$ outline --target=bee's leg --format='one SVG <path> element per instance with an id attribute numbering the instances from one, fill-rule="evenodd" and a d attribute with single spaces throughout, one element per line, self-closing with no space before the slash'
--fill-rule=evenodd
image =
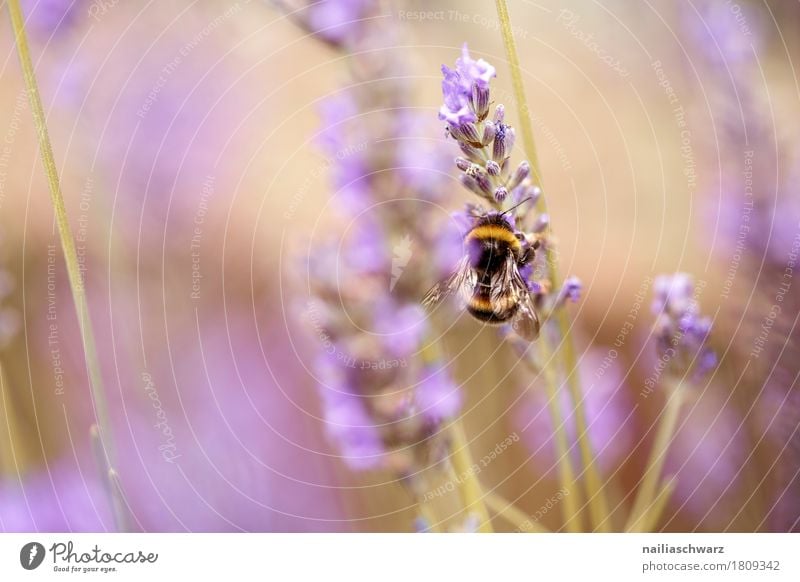
<path id="1" fill-rule="evenodd" d="M 525 245 L 522 253 L 518 262 L 518 266 L 524 266 L 530 263 L 534 259 L 535 255 L 535 247 Z"/>

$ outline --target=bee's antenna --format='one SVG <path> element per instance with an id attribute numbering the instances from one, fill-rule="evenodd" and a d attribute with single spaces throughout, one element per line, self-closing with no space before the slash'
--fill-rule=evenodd
<path id="1" fill-rule="evenodd" d="M 533 199 L 532 197 L 528 197 L 523 200 L 517 204 L 507 210 L 500 213 L 500 215 L 503 215 L 511 212 L 526 202 L 527 202 Z"/>

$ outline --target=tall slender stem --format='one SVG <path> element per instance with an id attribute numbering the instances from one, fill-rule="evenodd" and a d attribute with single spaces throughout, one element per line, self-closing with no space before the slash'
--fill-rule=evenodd
<path id="1" fill-rule="evenodd" d="M 670 445 L 673 438 L 676 424 L 685 399 L 685 390 L 680 383 L 672 388 L 658 425 L 652 449 L 626 526 L 626 531 L 637 531 L 643 523 L 648 523 L 652 521 L 647 519 L 647 514 L 657 506 L 656 499 L 660 478 Z"/>
<path id="2" fill-rule="evenodd" d="M 474 467 L 474 463 L 470 454 L 467 440 L 460 419 L 456 419 L 450 426 L 451 448 L 451 459 L 456 476 L 459 482 L 464 505 L 466 510 L 476 513 L 479 519 L 479 532 L 486 533 L 492 533 L 491 519 L 485 504 L 483 492 Z"/>
<path id="3" fill-rule="evenodd" d="M 579 446 L 584 472 L 585 486 L 594 528 L 603 531 L 610 529 L 608 504 L 602 482 L 595 461 L 595 456 L 588 438 L 588 427 L 577 370 L 576 354 L 571 336 L 571 326 L 566 310 L 559 310 L 556 320 L 562 338 L 561 355 L 564 365 L 568 389 L 575 411 L 575 420 Z M 518 110 L 524 150 L 529 161 L 532 173 L 539 187 L 544 191 L 541 171 L 537 154 L 530 113 L 527 102 L 518 54 L 513 36 L 507 4 L 505 0 L 496 0 L 496 6 L 502 34 L 510 68 L 516 106 Z M 557 261 L 549 244 L 545 250 L 552 287 L 557 289 L 560 283 Z M 545 196 L 541 195 L 537 204 L 541 212 L 547 212 Z"/>
<path id="4" fill-rule="evenodd" d="M 545 342 L 541 347 L 543 365 L 542 370 L 545 377 L 545 385 L 547 389 L 548 410 L 553 428 L 559 480 L 561 488 L 572 493 L 563 500 L 562 507 L 565 529 L 570 532 L 579 532 L 581 528 L 581 520 L 579 512 L 580 494 L 574 487 L 576 480 L 569 448 L 568 439 L 564 425 L 560 402 L 557 378 L 552 365 L 548 365 L 547 361 L 551 355 Z"/>
<path id="5" fill-rule="evenodd" d="M 673 477 L 666 480 L 659 490 L 654 499 L 650 510 L 646 512 L 642 519 L 632 525 L 631 531 L 648 532 L 658 532 L 657 528 L 662 516 L 675 489 L 677 482 L 676 478 Z"/>
<path id="6" fill-rule="evenodd" d="M 97 419 L 103 451 L 109 468 L 113 470 L 115 463 L 113 442 L 107 405 L 84 285 L 81 275 L 74 239 L 71 231 L 46 121 L 28 45 L 23 16 L 20 6 L 19 0 L 9 0 L 8 5 L 18 53 L 37 132 L 40 152 L 47 177 L 72 294 L 78 318 L 85 358 L 91 389 L 94 412 Z M 126 522 L 115 510 L 118 528 Z M 115 508 L 119 506 L 119 500 L 112 498 L 112 504 Z"/>

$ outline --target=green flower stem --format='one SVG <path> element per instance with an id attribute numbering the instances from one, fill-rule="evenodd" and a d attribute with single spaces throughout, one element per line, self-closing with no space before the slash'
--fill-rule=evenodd
<path id="1" fill-rule="evenodd" d="M 544 363 L 542 370 L 545 377 L 545 384 L 547 389 L 548 409 L 553 427 L 560 487 L 572 494 L 565 497 L 562 504 L 562 508 L 565 529 L 570 532 L 581 532 L 581 521 L 579 512 L 580 494 L 575 487 L 576 480 L 571 457 L 560 404 L 558 382 L 553 366 L 547 363 L 550 353 L 546 342 L 543 342 L 540 352 Z"/>
<path id="2" fill-rule="evenodd" d="M 625 529 L 629 531 L 639 531 L 643 524 L 651 524 L 653 520 L 649 518 L 647 514 L 657 509 L 656 497 L 661 475 L 669 447 L 673 438 L 680 411 L 687 395 L 681 384 L 677 384 L 672 389 L 669 394 L 665 409 L 662 413 L 657 429 L 652 449 Z"/>
<path id="3" fill-rule="evenodd" d="M 484 497 L 480 483 L 477 478 L 473 460 L 469 451 L 469 446 L 460 419 L 455 419 L 449 427 L 451 442 L 451 460 L 456 477 L 460 484 L 460 489 L 465 509 L 469 512 L 474 512 L 479 518 L 479 533 L 492 533 L 491 519 L 485 504 Z"/>
<path id="4" fill-rule="evenodd" d="M 588 427 L 578 375 L 576 357 L 569 318 L 565 310 L 560 310 L 555 318 L 562 338 L 561 357 L 564 364 L 568 389 L 575 411 L 576 426 L 587 495 L 594 528 L 603 531 L 610 531 L 608 502 L 595 460 L 595 456 L 588 438 Z M 510 67 L 513 87 L 525 152 L 531 167 L 531 171 L 539 187 L 544 190 L 541 172 L 536 149 L 530 114 L 525 93 L 520 63 L 513 36 L 507 4 L 505 0 L 496 0 L 496 6 L 502 34 Z M 545 250 L 550 279 L 554 289 L 558 288 L 560 284 L 557 261 L 549 245 Z M 541 213 L 547 213 L 545 196 L 541 195 L 536 205 Z"/>
<path id="5" fill-rule="evenodd" d="M 69 282 L 78 318 L 85 357 L 91 388 L 93 404 L 106 463 L 104 470 L 113 471 L 114 464 L 113 441 L 97 351 L 92 329 L 84 285 L 81 277 L 74 239 L 72 234 L 62 193 L 56 164 L 46 124 L 46 120 L 40 96 L 29 49 L 19 0 L 9 0 L 8 5 L 18 53 L 37 132 L 40 152 L 48 181 L 62 248 L 67 268 Z M 121 501 L 117 498 L 117 488 L 111 488 L 112 502 L 118 527 L 122 527 L 125 521 L 117 509 L 121 506 Z"/>
<path id="6" fill-rule="evenodd" d="M 650 510 L 645 514 L 645 518 L 634 524 L 631 531 L 646 532 L 656 532 L 659 522 L 677 484 L 677 479 L 674 477 L 666 480 L 657 494 Z"/>

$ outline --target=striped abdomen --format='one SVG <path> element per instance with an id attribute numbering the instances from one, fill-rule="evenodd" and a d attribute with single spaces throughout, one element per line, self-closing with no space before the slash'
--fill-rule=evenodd
<path id="1" fill-rule="evenodd" d="M 467 311 L 477 319 L 490 324 L 499 324 L 504 323 L 511 319 L 516 313 L 518 305 L 511 290 L 509 290 L 493 300 L 491 297 L 491 288 L 479 284 L 476 287 L 470 299 L 467 304 Z"/>

